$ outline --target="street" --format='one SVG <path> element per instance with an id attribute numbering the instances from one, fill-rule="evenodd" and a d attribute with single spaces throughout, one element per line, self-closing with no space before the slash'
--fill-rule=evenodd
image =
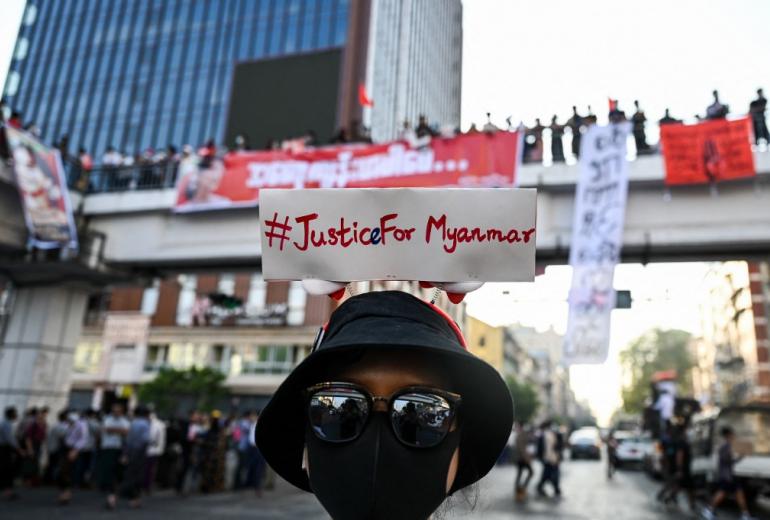
<path id="1" fill-rule="evenodd" d="M 667 510 L 653 499 L 658 485 L 639 471 L 625 471 L 617 473 L 611 482 L 606 480 L 603 463 L 590 461 L 570 462 L 563 464 L 562 486 L 564 495 L 561 500 L 532 498 L 526 504 L 518 505 L 513 502 L 511 490 L 516 468 L 509 466 L 498 467 L 480 483 L 478 491 L 452 498 L 440 511 L 443 518 L 459 518 L 493 520 L 516 518 L 540 519 L 649 520 L 691 518 L 683 499 L 680 510 Z M 264 498 L 257 498 L 251 493 L 222 493 L 205 496 L 199 495 L 183 499 L 165 491 L 145 500 L 140 511 L 130 510 L 124 501 L 115 512 L 102 510 L 99 495 L 92 491 L 77 493 L 71 505 L 64 507 L 55 505 L 55 489 L 22 490 L 21 500 L 2 505 L 0 517 L 4 519 L 51 520 L 60 518 L 97 519 L 107 518 L 130 519 L 148 519 L 161 518 L 190 520 L 216 518 L 239 519 L 287 519 L 320 520 L 329 518 L 312 495 L 295 491 L 287 484 L 281 482 L 275 491 L 265 493 Z M 720 511 L 719 519 L 737 519 L 739 515 L 734 511 Z M 759 518 L 770 518 L 770 509 L 764 507 L 762 511 L 753 512 Z M 477 493 L 474 508 L 469 505 Z"/>

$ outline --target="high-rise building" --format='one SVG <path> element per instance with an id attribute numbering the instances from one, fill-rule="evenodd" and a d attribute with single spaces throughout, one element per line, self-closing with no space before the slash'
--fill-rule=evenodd
<path id="1" fill-rule="evenodd" d="M 414 124 L 422 113 L 429 122 L 458 127 L 460 122 L 462 51 L 462 3 L 458 0 L 375 0 L 372 5 L 369 45 L 369 60 L 367 64 L 367 85 L 374 105 L 365 120 L 372 129 L 372 137 L 377 141 L 389 140 L 397 137 L 405 120 Z"/>
<path id="2" fill-rule="evenodd" d="M 336 125 L 350 130 L 365 118 L 356 93 L 361 84 L 368 88 L 375 103 L 370 120 L 372 134 L 378 138 L 394 138 L 401 120 L 423 113 L 434 123 L 458 125 L 460 104 L 461 0 L 117 0 L 94 2 L 74 0 L 28 0 L 3 94 L 10 107 L 21 112 L 25 122 L 35 121 L 47 143 L 68 134 L 71 154 L 82 146 L 97 157 L 110 145 L 130 154 L 171 144 L 199 144 L 210 138 L 222 143 L 236 64 L 334 50 L 340 51 L 337 90 Z M 298 87 L 312 97 L 313 81 L 300 81 Z M 291 106 L 291 95 L 275 101 Z M 259 120 L 260 125 L 270 125 L 270 121 Z"/>

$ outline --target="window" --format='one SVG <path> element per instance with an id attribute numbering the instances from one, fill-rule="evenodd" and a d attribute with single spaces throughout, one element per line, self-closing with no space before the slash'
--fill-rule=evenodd
<path id="1" fill-rule="evenodd" d="M 24 16 L 23 23 L 24 26 L 29 26 L 35 23 L 37 18 L 38 10 L 36 5 L 30 4 L 27 9 Z"/>
<path id="2" fill-rule="evenodd" d="M 169 344 L 149 344 L 144 369 L 145 372 L 155 372 L 166 366 L 168 361 L 169 348 Z"/>
<path id="3" fill-rule="evenodd" d="M 14 59 L 19 60 L 23 60 L 27 56 L 29 48 L 29 40 L 23 37 L 18 39 L 14 55 Z"/>
<path id="4" fill-rule="evenodd" d="M 241 373 L 248 374 L 284 374 L 290 372 L 294 365 L 294 354 L 297 346 L 279 345 L 261 346 L 247 346 L 239 348 L 237 354 L 232 358 L 238 357 L 237 366 L 238 371 L 235 372 L 236 365 L 235 358 L 231 364 L 231 374 Z"/>
<path id="5" fill-rule="evenodd" d="M 301 325 L 304 323 L 305 313 L 305 309 L 307 293 L 303 288 L 301 282 L 297 281 L 292 281 L 290 284 L 288 298 L 288 306 L 287 325 Z"/>
<path id="6" fill-rule="evenodd" d="M 177 313 L 177 325 L 192 325 L 192 312 L 196 297 L 196 293 L 197 279 L 195 275 L 181 275 L 177 278 L 181 288 L 178 300 Z"/>
<path id="7" fill-rule="evenodd" d="M 20 76 L 17 71 L 13 71 L 8 74 L 7 80 L 7 84 L 5 94 L 8 96 L 14 96 L 18 91 L 20 80 Z"/>
<path id="8" fill-rule="evenodd" d="M 152 286 L 145 288 L 142 298 L 141 309 L 142 314 L 153 316 L 155 314 L 157 307 L 159 295 L 159 287 L 160 283 L 159 279 L 154 279 Z"/>
<path id="9" fill-rule="evenodd" d="M 257 313 L 265 307 L 266 293 L 266 283 L 260 274 L 255 274 L 251 277 L 249 290 L 246 305 L 246 311 L 249 315 Z"/>
<path id="10" fill-rule="evenodd" d="M 218 282 L 218 286 L 217 291 L 220 293 L 225 294 L 230 296 L 234 295 L 235 287 L 235 278 L 234 274 L 230 273 L 225 273 L 220 276 Z"/>
<path id="11" fill-rule="evenodd" d="M 102 343 L 98 341 L 93 341 L 89 342 L 83 342 L 78 344 L 75 350 L 73 366 L 73 370 L 77 373 L 96 375 L 99 371 L 102 355 Z"/>

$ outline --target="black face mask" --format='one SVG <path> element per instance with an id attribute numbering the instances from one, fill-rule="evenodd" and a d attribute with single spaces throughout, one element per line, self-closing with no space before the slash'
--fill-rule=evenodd
<path id="1" fill-rule="evenodd" d="M 426 520 L 441 504 L 447 495 L 446 486 L 449 465 L 459 443 L 459 429 L 450 432 L 438 446 L 431 448 L 412 448 L 404 445 L 394 436 L 387 414 L 378 412 L 373 414 L 361 435 L 350 443 L 334 444 L 318 439 L 308 426 L 306 434 L 310 484 L 317 498 L 334 520 Z"/>

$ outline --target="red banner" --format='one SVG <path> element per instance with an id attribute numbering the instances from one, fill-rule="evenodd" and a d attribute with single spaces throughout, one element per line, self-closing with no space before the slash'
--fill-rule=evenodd
<path id="1" fill-rule="evenodd" d="M 255 151 L 231 153 L 221 159 L 206 157 L 189 160 L 181 165 L 174 211 L 185 212 L 251 206 L 257 206 L 259 190 L 265 188 L 424 187 L 509 187 L 514 185 L 519 153 L 519 132 L 496 132 L 467 134 L 451 138 L 434 138 L 424 146 L 412 147 L 403 141 L 378 145 L 356 144 L 307 149 L 302 151 Z"/>
<path id="2" fill-rule="evenodd" d="M 751 133 L 750 120 L 745 118 L 733 121 L 721 120 L 712 120 L 693 125 L 674 124 L 661 126 L 661 142 L 665 164 L 667 185 L 692 184 L 706 183 L 737 178 L 755 176 L 754 158 L 751 148 Z"/>

